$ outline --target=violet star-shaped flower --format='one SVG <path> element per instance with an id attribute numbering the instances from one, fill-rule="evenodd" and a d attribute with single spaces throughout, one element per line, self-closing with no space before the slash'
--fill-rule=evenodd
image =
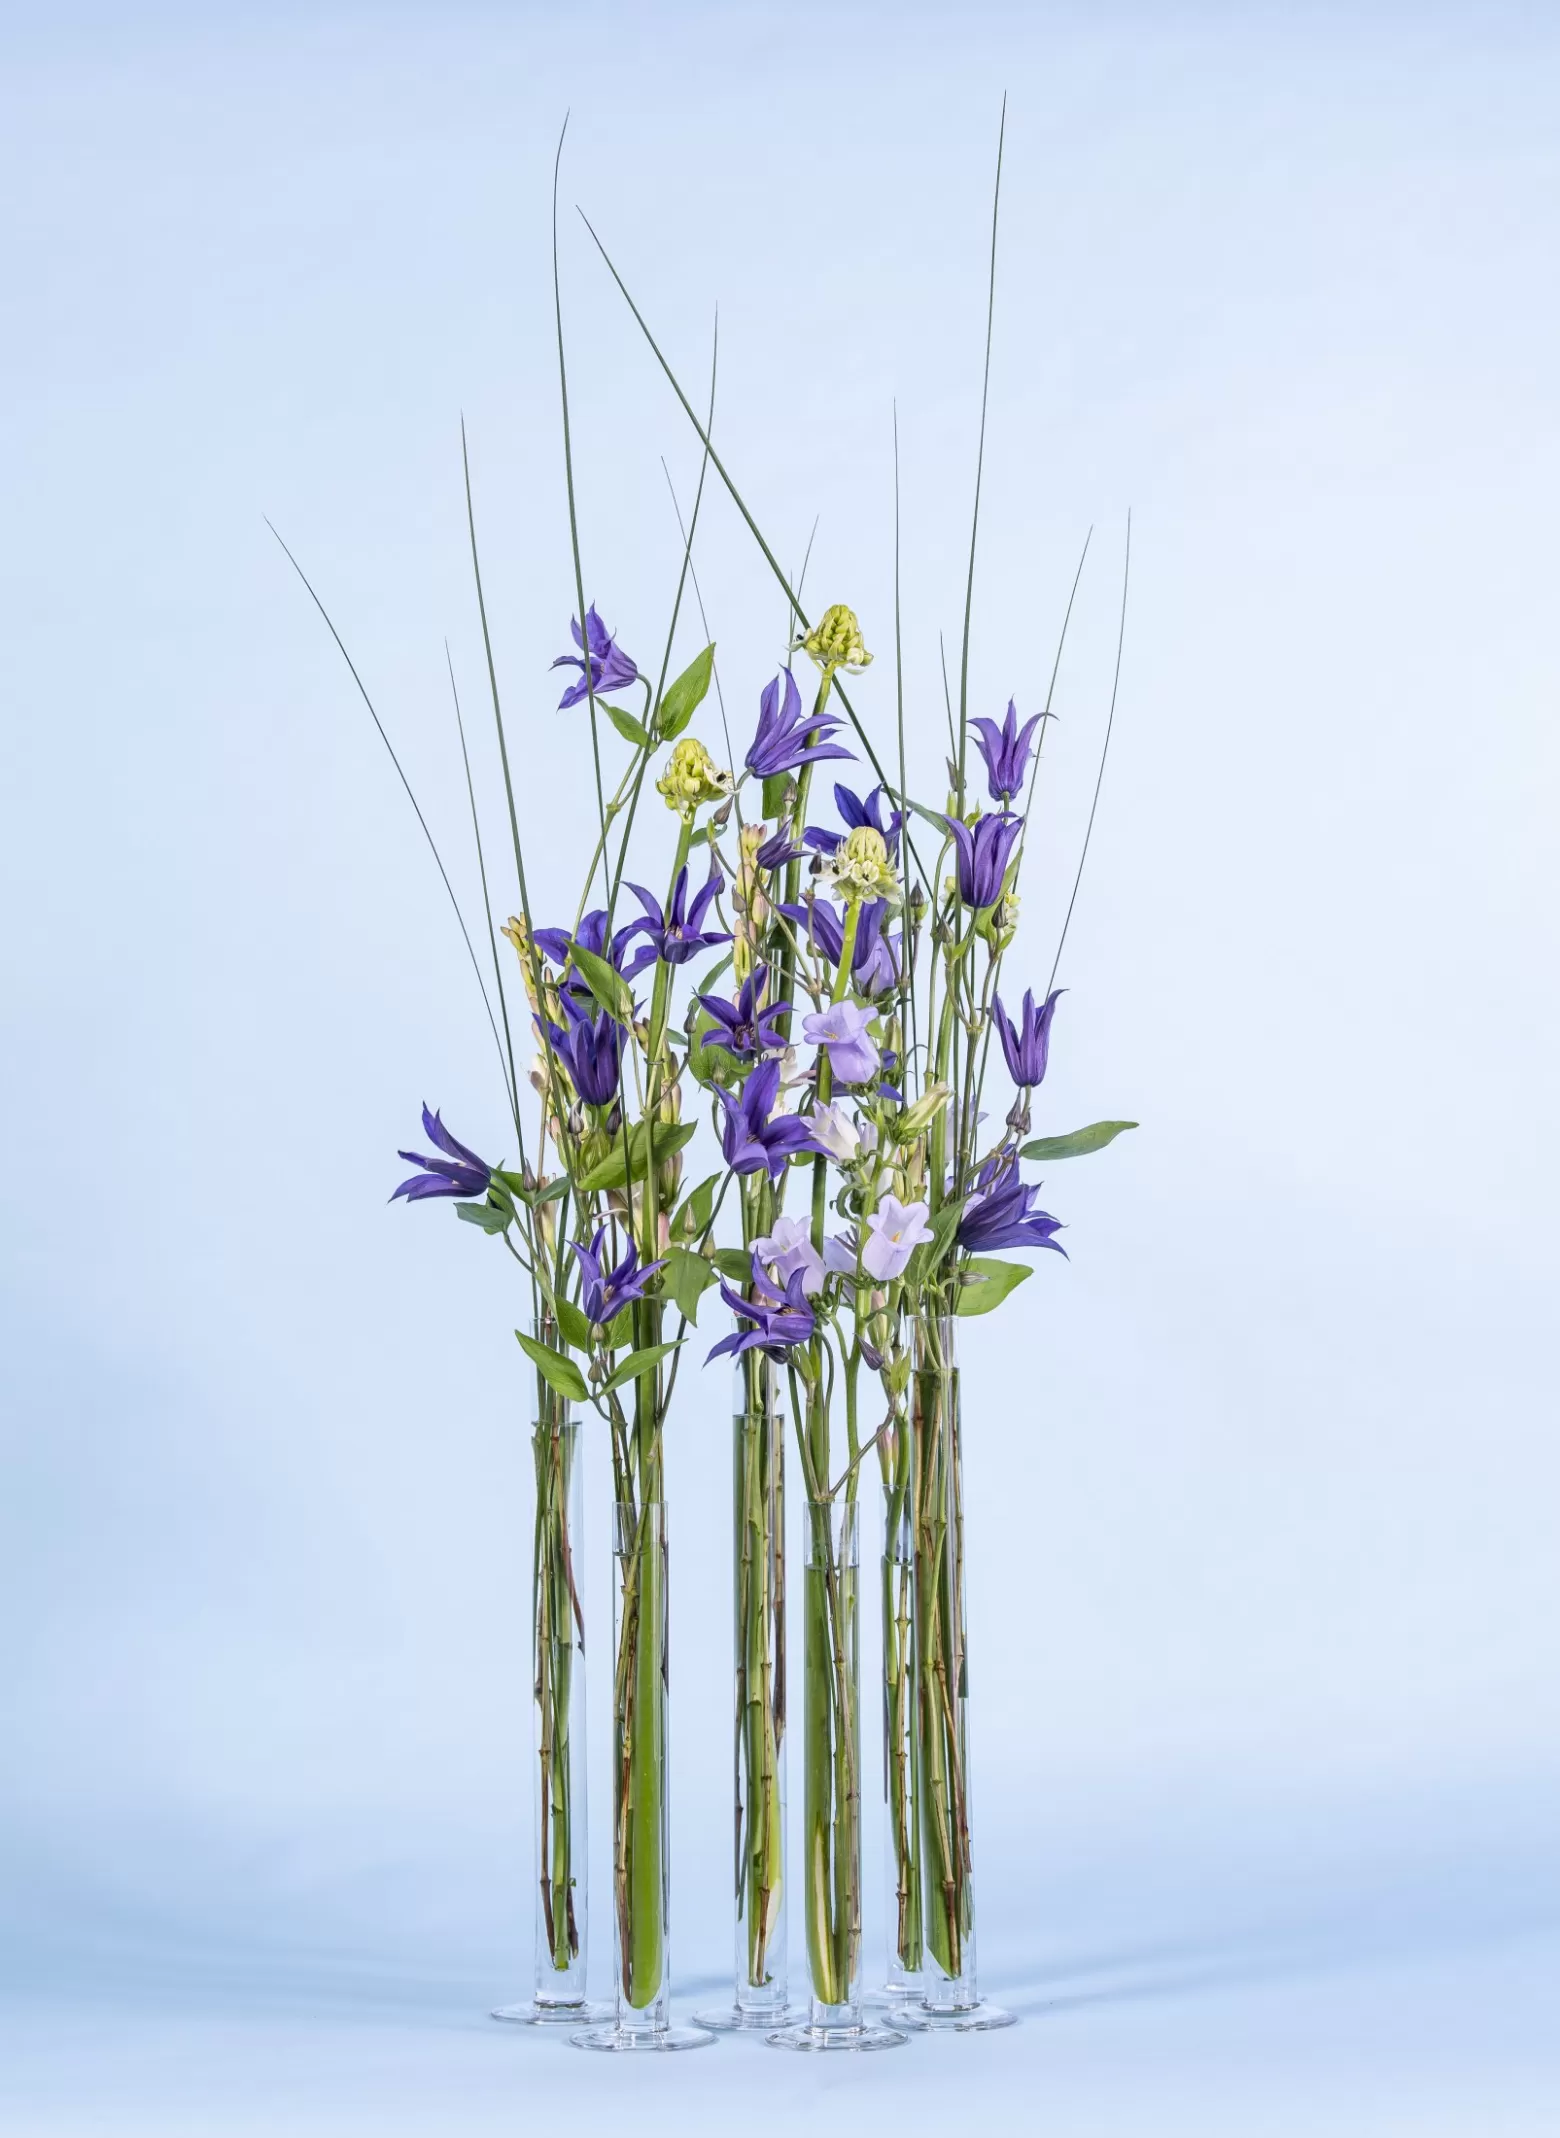
<path id="1" fill-rule="evenodd" d="M 783 1049 L 787 1040 L 775 1021 L 791 1009 L 789 1000 L 759 1006 L 769 968 L 760 964 L 745 981 L 734 1004 L 716 995 L 700 995 L 696 999 L 716 1022 L 716 1029 L 705 1034 L 701 1046 L 721 1048 L 741 1060 L 774 1049 Z"/>
<path id="2" fill-rule="evenodd" d="M 720 870 L 713 869 L 705 885 L 688 901 L 688 870 L 685 864 L 676 878 L 669 907 L 665 911 L 649 891 L 633 883 L 629 886 L 645 910 L 645 916 L 629 926 L 644 933 L 655 947 L 655 955 L 671 965 L 683 964 L 702 948 L 730 942 L 730 933 L 716 931 L 700 932 L 704 916 L 722 886 Z"/>
<path id="3" fill-rule="evenodd" d="M 649 945 L 640 945 L 631 955 L 629 946 L 642 924 L 632 921 L 615 931 L 608 947 L 605 909 L 592 909 L 583 916 L 576 936 L 572 938 L 566 928 L 537 928 L 532 939 L 538 949 L 560 970 L 565 967 L 574 943 L 595 955 L 605 957 L 624 978 L 630 980 L 655 960 L 655 953 Z M 589 997 L 589 989 L 576 970 L 564 984 L 584 1004 Z"/>
<path id="4" fill-rule="evenodd" d="M 1021 793 L 1031 748 L 1031 737 L 1046 714 L 1033 715 L 1019 730 L 1014 700 L 1010 699 L 1005 719 L 1001 727 L 989 718 L 979 718 L 970 723 L 978 732 L 977 747 L 987 767 L 989 791 L 995 802 L 1005 804 Z"/>
<path id="5" fill-rule="evenodd" d="M 716 1085 L 713 1092 L 725 1115 L 721 1130 L 722 1148 L 728 1164 L 739 1174 L 767 1169 L 772 1180 L 777 1179 L 792 1156 L 817 1150 L 807 1119 L 791 1113 L 770 1118 L 779 1091 L 780 1060 L 769 1057 L 752 1070 L 736 1095 Z"/>
<path id="6" fill-rule="evenodd" d="M 870 1008 L 842 1000 L 804 1019 L 803 1035 L 810 1042 L 827 1048 L 833 1073 L 839 1081 L 850 1084 L 863 1083 L 876 1074 L 881 1064 L 879 1049 L 868 1033 L 874 1014 Z"/>
<path id="7" fill-rule="evenodd" d="M 872 998 L 898 983 L 902 935 L 890 936 L 883 928 L 888 908 L 884 900 L 872 900 L 861 903 L 852 960 L 852 980 L 861 993 Z M 826 901 L 815 898 L 808 902 L 781 903 L 780 912 L 808 932 L 808 938 L 830 964 L 837 967 L 843 949 L 844 921 L 836 909 Z"/>
<path id="8" fill-rule="evenodd" d="M 423 1127 L 428 1138 L 444 1156 L 441 1160 L 403 1149 L 396 1155 L 423 1170 L 397 1186 L 389 1200 L 403 1198 L 409 1201 L 441 1197 L 471 1199 L 486 1196 L 493 1168 L 444 1129 L 440 1115 L 429 1110 L 424 1102 L 422 1109 Z"/>
<path id="9" fill-rule="evenodd" d="M 1003 1247 L 1043 1247 L 1066 1253 L 1053 1236 L 1061 1228 L 1061 1222 L 1037 1207 L 1038 1186 L 1026 1186 L 1020 1179 L 1010 1153 L 982 1168 L 983 1189 L 967 1201 L 955 1236 L 958 1247 L 980 1253 Z"/>
<path id="10" fill-rule="evenodd" d="M 604 1010 L 593 1017 L 567 987 L 558 996 L 566 1023 L 561 1027 L 549 1021 L 548 1030 L 552 1045 L 582 1100 L 598 1106 L 610 1104 L 618 1094 L 621 1070 L 621 1027 Z"/>
<path id="11" fill-rule="evenodd" d="M 589 1249 L 580 1242 L 570 1242 L 571 1249 L 578 1261 L 581 1275 L 581 1304 L 587 1320 L 599 1326 L 609 1323 L 623 1306 L 644 1296 L 648 1281 L 664 1266 L 664 1259 L 639 1268 L 637 1248 L 631 1243 L 623 1260 L 609 1272 L 604 1272 L 602 1251 L 607 1229 L 599 1228 Z"/>
<path id="12" fill-rule="evenodd" d="M 570 630 L 579 654 L 559 656 L 551 665 L 555 668 L 564 665 L 580 670 L 580 680 L 568 688 L 559 702 L 559 710 L 569 708 L 592 694 L 600 696 L 620 691 L 638 680 L 637 666 L 619 647 L 592 604 L 587 611 L 583 636 L 577 619 L 571 619 Z"/>
<path id="13" fill-rule="evenodd" d="M 991 1012 L 1011 1077 L 1016 1085 L 1027 1088 L 1039 1086 L 1046 1073 L 1051 1022 L 1062 989 L 1053 990 L 1039 1009 L 1035 1006 L 1032 991 L 1026 989 L 1020 1014 L 1016 1024 L 1006 1016 L 1000 995 L 994 997 Z"/>
<path id="14" fill-rule="evenodd" d="M 706 1364 L 721 1355 L 734 1355 L 758 1348 L 773 1357 L 782 1358 L 786 1351 L 810 1339 L 815 1329 L 815 1316 L 806 1296 L 804 1268 L 796 1267 L 782 1290 L 768 1278 L 756 1247 L 752 1257 L 752 1287 L 756 1297 L 746 1298 L 721 1281 L 722 1298 L 736 1316 L 754 1325 L 745 1332 L 734 1332 L 717 1343 L 707 1355 Z"/>
<path id="15" fill-rule="evenodd" d="M 999 899 L 1012 850 L 1022 828 L 1022 818 L 1006 813 L 981 815 L 972 829 L 955 816 L 944 818 L 955 841 L 956 872 L 959 895 L 964 904 L 976 910 L 988 909 Z"/>
<path id="16" fill-rule="evenodd" d="M 760 778 L 773 777 L 825 759 L 849 760 L 853 754 L 830 738 L 841 723 L 839 716 L 825 711 L 820 717 L 803 716 L 801 695 L 790 668 L 784 669 L 784 696 L 777 676 L 761 692 L 759 724 L 745 759 L 746 768 Z"/>

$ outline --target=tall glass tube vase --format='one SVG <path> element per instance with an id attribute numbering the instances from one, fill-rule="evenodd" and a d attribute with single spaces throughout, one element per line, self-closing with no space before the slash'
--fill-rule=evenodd
<path id="1" fill-rule="evenodd" d="M 762 1352 L 753 1349 L 736 1358 L 733 1391 L 734 1799 L 735 1980 L 732 2003 L 697 2014 L 699 2025 L 720 2030 L 776 2029 L 794 2020 L 787 1995 L 787 1889 L 785 1873 L 786 1754 L 785 1421 L 776 1386 L 776 1367 Z"/>
<path id="2" fill-rule="evenodd" d="M 1013 2024 L 1013 2015 L 981 1998 L 977 1989 L 975 1900 L 972 1875 L 961 1394 L 952 1317 L 925 1320 L 916 1326 L 912 1391 L 918 1474 L 915 1495 L 915 1643 L 917 1758 L 921 1823 L 924 1959 L 921 2001 L 903 2013 L 907 2025 L 975 2032 Z"/>
<path id="3" fill-rule="evenodd" d="M 901 2046 L 906 2036 L 867 2018 L 863 2009 L 861 1971 L 861 1825 L 862 1735 L 860 1723 L 858 1506 L 852 1499 L 812 1501 L 807 1508 L 804 1583 L 804 1885 L 810 2000 L 807 2020 L 766 2037 L 771 2046 L 807 2052 L 867 2051 Z"/>
<path id="4" fill-rule="evenodd" d="M 706 2046 L 714 2037 L 701 2028 L 671 2024 L 669 1989 L 667 1562 L 666 1508 L 659 1498 L 614 1506 L 613 1873 L 617 2008 L 612 2023 L 572 2035 L 576 2047 L 612 2052 L 667 2052 Z"/>
<path id="5" fill-rule="evenodd" d="M 878 1441 L 883 1488 L 884 1539 L 881 1574 L 883 1762 L 886 1952 L 883 1999 L 892 2009 L 921 1996 L 923 1955 L 920 1836 L 917 1779 L 915 1636 L 915 1514 L 917 1481 L 914 1428 L 904 1396 L 898 1398 Z"/>
<path id="6" fill-rule="evenodd" d="M 533 1739 L 535 1784 L 534 1839 L 536 1887 L 533 1997 L 495 2009 L 494 2018 L 525 2024 L 577 2026 L 609 2016 L 609 2007 L 589 2004 L 586 1995 L 587 1955 L 586 1683 L 584 1620 L 581 1598 L 580 1545 L 582 1530 L 579 1430 L 568 1402 L 537 1372 L 534 1376 L 533 1460 L 535 1473 L 532 1588 Z M 537 1340 L 558 1349 L 557 1325 L 545 1319 L 532 1324 Z"/>

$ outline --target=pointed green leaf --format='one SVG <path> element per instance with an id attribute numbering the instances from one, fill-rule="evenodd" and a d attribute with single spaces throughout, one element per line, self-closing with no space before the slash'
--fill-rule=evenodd
<path id="1" fill-rule="evenodd" d="M 588 1172 L 580 1182 L 581 1192 L 594 1192 L 622 1186 L 626 1177 L 635 1180 L 643 1178 L 647 1168 L 649 1152 L 648 1123 L 641 1121 L 629 1133 L 627 1154 L 620 1137 L 609 1156 Z M 657 1162 L 680 1151 L 697 1132 L 698 1122 L 655 1123 L 654 1152 Z"/>
<path id="2" fill-rule="evenodd" d="M 649 734 L 641 722 L 625 710 L 605 700 L 600 700 L 612 724 L 625 739 L 639 748 L 648 748 L 650 743 Z"/>
<path id="3" fill-rule="evenodd" d="M 765 818 L 777 818 L 785 807 L 788 790 L 792 782 L 792 774 L 782 772 L 765 778 L 762 785 L 762 802 Z"/>
<path id="4" fill-rule="evenodd" d="M 586 1385 L 578 1364 L 565 1354 L 555 1351 L 517 1330 L 515 1334 L 519 1343 L 549 1386 L 568 1400 L 579 1402 L 587 1400 Z"/>
<path id="5" fill-rule="evenodd" d="M 671 741 L 686 728 L 709 689 L 715 648 L 712 642 L 705 647 L 683 673 L 669 686 L 661 703 L 656 720 L 656 730 L 659 741 Z"/>
<path id="6" fill-rule="evenodd" d="M 708 1258 L 687 1248 L 673 1247 L 668 1252 L 666 1268 L 662 1279 L 667 1297 L 671 1299 L 691 1323 L 696 1322 L 698 1302 L 705 1290 L 716 1282 L 716 1272 Z"/>
<path id="7" fill-rule="evenodd" d="M 715 1268 L 733 1284 L 744 1284 L 751 1279 L 751 1254 L 745 1250 L 732 1248 L 717 1250 L 711 1258 Z"/>
<path id="8" fill-rule="evenodd" d="M 993 1310 L 1022 1282 L 1032 1274 L 1030 1266 L 987 1257 L 973 1257 L 967 1266 L 956 1299 L 955 1312 L 961 1316 L 979 1315 Z"/>
<path id="9" fill-rule="evenodd" d="M 1140 1124 L 1130 1121 L 1101 1121 L 1066 1135 L 1036 1139 L 1023 1146 L 1020 1155 L 1027 1160 L 1040 1161 L 1058 1160 L 1091 1153 L 1107 1146 L 1122 1132 L 1135 1128 Z"/>
<path id="10" fill-rule="evenodd" d="M 456 1209 L 458 1217 L 465 1221 L 476 1225 L 489 1234 L 498 1234 L 505 1231 L 510 1220 L 508 1213 L 487 1203 L 457 1202 Z"/>
<path id="11" fill-rule="evenodd" d="M 586 1353 L 591 1349 L 591 1326 L 581 1307 L 574 1302 L 560 1299 L 557 1303 L 558 1326 L 566 1341 L 573 1348 Z"/>
<path id="12" fill-rule="evenodd" d="M 655 1368 L 659 1362 L 680 1346 L 678 1342 L 663 1342 L 630 1352 L 616 1367 L 601 1385 L 600 1393 L 605 1394 L 613 1391 L 629 1382 L 640 1378 Z"/>
<path id="13" fill-rule="evenodd" d="M 906 1281 L 912 1284 L 924 1282 L 945 1256 L 962 1214 L 962 1206 L 955 1201 L 943 1205 L 929 1220 L 933 1237 L 915 1247 L 905 1272 Z"/>
<path id="14" fill-rule="evenodd" d="M 593 996 L 603 1009 L 622 1025 L 632 1025 L 633 1006 L 631 993 L 623 978 L 607 960 L 575 943 L 570 950 L 571 962 L 583 977 Z"/>

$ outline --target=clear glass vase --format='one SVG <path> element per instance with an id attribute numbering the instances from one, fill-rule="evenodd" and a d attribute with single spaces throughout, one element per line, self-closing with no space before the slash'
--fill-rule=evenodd
<path id="1" fill-rule="evenodd" d="M 571 2036 L 576 2047 L 614 2052 L 671 2051 L 706 2046 L 714 2038 L 700 2027 L 671 2025 L 669 1989 L 667 1566 L 666 1508 L 663 1500 L 649 1499 L 614 1506 L 613 1871 L 617 2009 L 612 2022 Z"/>
<path id="2" fill-rule="evenodd" d="M 893 2009 L 921 1994 L 923 1952 L 920 1838 L 917 1775 L 915 1640 L 915 1536 L 916 1472 L 914 1427 L 902 1396 L 881 1432 L 878 1447 L 883 1488 L 884 1542 L 881 1576 L 884 1835 L 886 1918 L 886 1970 L 882 1998 Z"/>
<path id="3" fill-rule="evenodd" d="M 526 2024 L 575 2026 L 608 2017 L 610 2008 L 587 2001 L 586 1671 L 580 1552 L 582 1529 L 579 1430 L 569 1403 L 535 1372 L 532 1445 L 535 1480 L 532 1585 L 532 1704 L 535 1781 L 534 1835 L 536 1888 L 533 1997 L 495 2010 L 494 2018 Z M 536 1339 L 557 1350 L 561 1345 L 555 1322 L 542 1318 L 531 1325 Z"/>
<path id="4" fill-rule="evenodd" d="M 916 1719 L 923 1899 L 923 1973 L 920 2002 L 903 2013 L 906 2024 L 972 2032 L 1010 2025 L 1013 2015 L 981 1999 L 977 1989 L 975 1913 L 971 1840 L 961 1396 L 952 1317 L 923 1320 L 916 1325 L 912 1397 L 917 1473 L 914 1499 Z"/>
<path id="5" fill-rule="evenodd" d="M 777 1395 L 775 1365 L 755 1349 L 736 1358 L 733 1390 L 735 1775 L 735 1983 L 732 2003 L 696 2015 L 700 2025 L 721 2030 L 776 2029 L 796 2018 L 788 2004 L 785 1851 L 786 1769 L 785 1417 Z"/>
<path id="6" fill-rule="evenodd" d="M 902 2046 L 906 2036 L 865 2017 L 861 1978 L 861 1770 L 858 1509 L 853 1499 L 811 1501 L 807 1509 L 804 1584 L 804 1880 L 810 2002 L 807 2020 L 766 2037 L 772 2046 L 804 2051 L 861 2051 Z"/>

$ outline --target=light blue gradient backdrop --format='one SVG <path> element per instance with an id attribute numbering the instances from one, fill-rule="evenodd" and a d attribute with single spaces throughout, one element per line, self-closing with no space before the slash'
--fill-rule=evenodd
<path id="1" fill-rule="evenodd" d="M 523 2132 L 552 2112 L 596 2130 L 643 2093 L 653 2128 L 825 2114 L 865 2130 L 978 2111 L 991 2128 L 1111 2134 L 1540 2134 L 1560 2115 L 1555 1304 L 1557 247 L 1559 39 L 1544 10 L 715 12 L 8 10 L 0 127 L 7 331 L 0 346 L 5 1432 L 0 1964 L 16 1990 L 0 2093 L 5 2132 Z M 891 401 L 901 417 L 910 724 L 923 787 L 938 782 L 937 631 L 958 632 L 976 422 L 992 148 L 1001 89 L 1011 95 L 987 495 L 970 674 L 977 708 L 1037 707 L 1078 546 L 1098 529 L 1061 681 L 1025 914 L 1033 981 L 1044 982 L 1086 812 L 1108 694 L 1123 517 L 1135 510 L 1135 581 L 1115 753 L 1071 939 L 1042 1127 L 1134 1114 L 1140 1133 L 1046 1183 L 1071 1249 L 971 1341 L 973 1597 L 984 1972 L 1027 2016 L 1013 2036 L 916 2048 L 839 2077 L 731 2045 L 648 2073 L 600 2069 L 479 2020 L 530 1968 L 526 1451 L 504 1258 L 441 1212 L 384 1206 L 424 1096 L 483 1151 L 506 1146 L 489 1038 L 430 862 L 343 668 L 261 521 L 269 513 L 317 579 L 471 894 L 443 635 L 493 788 L 458 481 L 464 410 L 536 882 L 574 886 L 590 815 L 580 738 L 545 671 L 571 610 L 548 278 L 547 188 L 558 122 L 572 104 L 562 229 L 587 588 L 642 659 L 657 642 L 678 555 L 660 456 L 687 497 L 694 441 L 571 211 L 586 206 L 692 386 L 721 304 L 720 439 L 764 526 L 819 600 L 850 598 L 881 658 L 856 695 L 881 736 L 891 723 Z M 673 1439 L 676 1975 L 705 1994 L 728 1967 L 726 1380 L 692 1373 Z M 699 561 L 735 730 L 784 644 L 782 607 L 733 511 L 713 497 Z M 607 1623 L 598 1463 L 589 1581 Z"/>

